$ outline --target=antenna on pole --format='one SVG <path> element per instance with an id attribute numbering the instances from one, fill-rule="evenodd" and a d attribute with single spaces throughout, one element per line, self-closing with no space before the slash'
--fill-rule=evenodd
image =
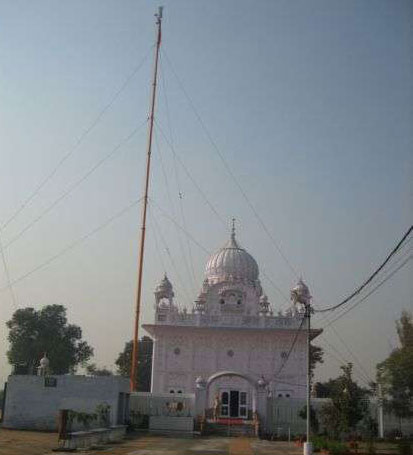
<path id="1" fill-rule="evenodd" d="M 157 37 L 155 52 L 155 58 L 152 85 L 151 102 L 150 107 L 147 152 L 146 171 L 144 193 L 142 211 L 142 219 L 139 251 L 138 264 L 138 274 L 136 298 L 134 333 L 133 343 L 132 360 L 130 375 L 130 386 L 131 392 L 136 392 L 138 387 L 138 341 L 139 323 L 141 303 L 144 253 L 148 199 L 150 176 L 151 152 L 152 148 L 153 132 L 157 82 L 158 70 L 159 54 L 161 42 L 161 29 L 163 13 L 163 7 L 160 6 L 156 15 Z"/>

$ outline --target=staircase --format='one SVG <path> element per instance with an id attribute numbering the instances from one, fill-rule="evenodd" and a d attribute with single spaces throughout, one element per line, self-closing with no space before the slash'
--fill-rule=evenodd
<path id="1" fill-rule="evenodd" d="M 208 421 L 206 424 L 204 431 L 204 434 L 209 435 L 216 435 L 228 437 L 256 437 L 255 432 L 255 426 L 253 421 L 239 421 L 239 423 L 233 423 L 229 422 L 227 423 Z"/>

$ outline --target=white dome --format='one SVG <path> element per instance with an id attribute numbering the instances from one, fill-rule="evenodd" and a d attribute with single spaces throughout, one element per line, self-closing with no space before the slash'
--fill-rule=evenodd
<path id="1" fill-rule="evenodd" d="M 235 233 L 233 229 L 229 242 L 222 248 L 210 257 L 206 266 L 206 277 L 213 282 L 231 280 L 231 279 L 240 280 L 246 280 L 252 282 L 258 281 L 259 271 L 257 263 L 251 255 L 238 245 L 235 238 Z"/>

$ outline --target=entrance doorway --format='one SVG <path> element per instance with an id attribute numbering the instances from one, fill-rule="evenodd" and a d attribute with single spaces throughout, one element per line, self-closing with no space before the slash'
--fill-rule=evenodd
<path id="1" fill-rule="evenodd" d="M 236 390 L 222 390 L 221 393 L 221 417 L 242 418 L 247 418 L 247 392 Z"/>

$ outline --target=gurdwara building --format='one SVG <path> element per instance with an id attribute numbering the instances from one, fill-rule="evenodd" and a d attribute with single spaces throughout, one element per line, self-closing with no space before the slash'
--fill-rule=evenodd
<path id="1" fill-rule="evenodd" d="M 219 396 L 221 417 L 246 418 L 251 410 L 254 384 L 265 386 L 270 396 L 290 398 L 304 398 L 306 393 L 306 334 L 304 320 L 304 306 L 297 302 L 310 298 L 309 290 L 301 279 L 292 291 L 292 295 L 299 296 L 284 313 L 273 314 L 270 303 L 262 288 L 259 278 L 259 268 L 255 259 L 238 244 L 233 227 L 230 239 L 227 244 L 210 257 L 206 265 L 205 276 L 200 293 L 194 303 L 192 312 L 179 310 L 174 301 L 173 287 L 166 275 L 155 290 L 155 323 L 143 325 L 154 341 L 152 376 L 152 393 L 193 393 L 199 383 L 212 380 L 209 402 Z M 311 333 L 312 339 L 322 331 L 313 329 Z"/>

